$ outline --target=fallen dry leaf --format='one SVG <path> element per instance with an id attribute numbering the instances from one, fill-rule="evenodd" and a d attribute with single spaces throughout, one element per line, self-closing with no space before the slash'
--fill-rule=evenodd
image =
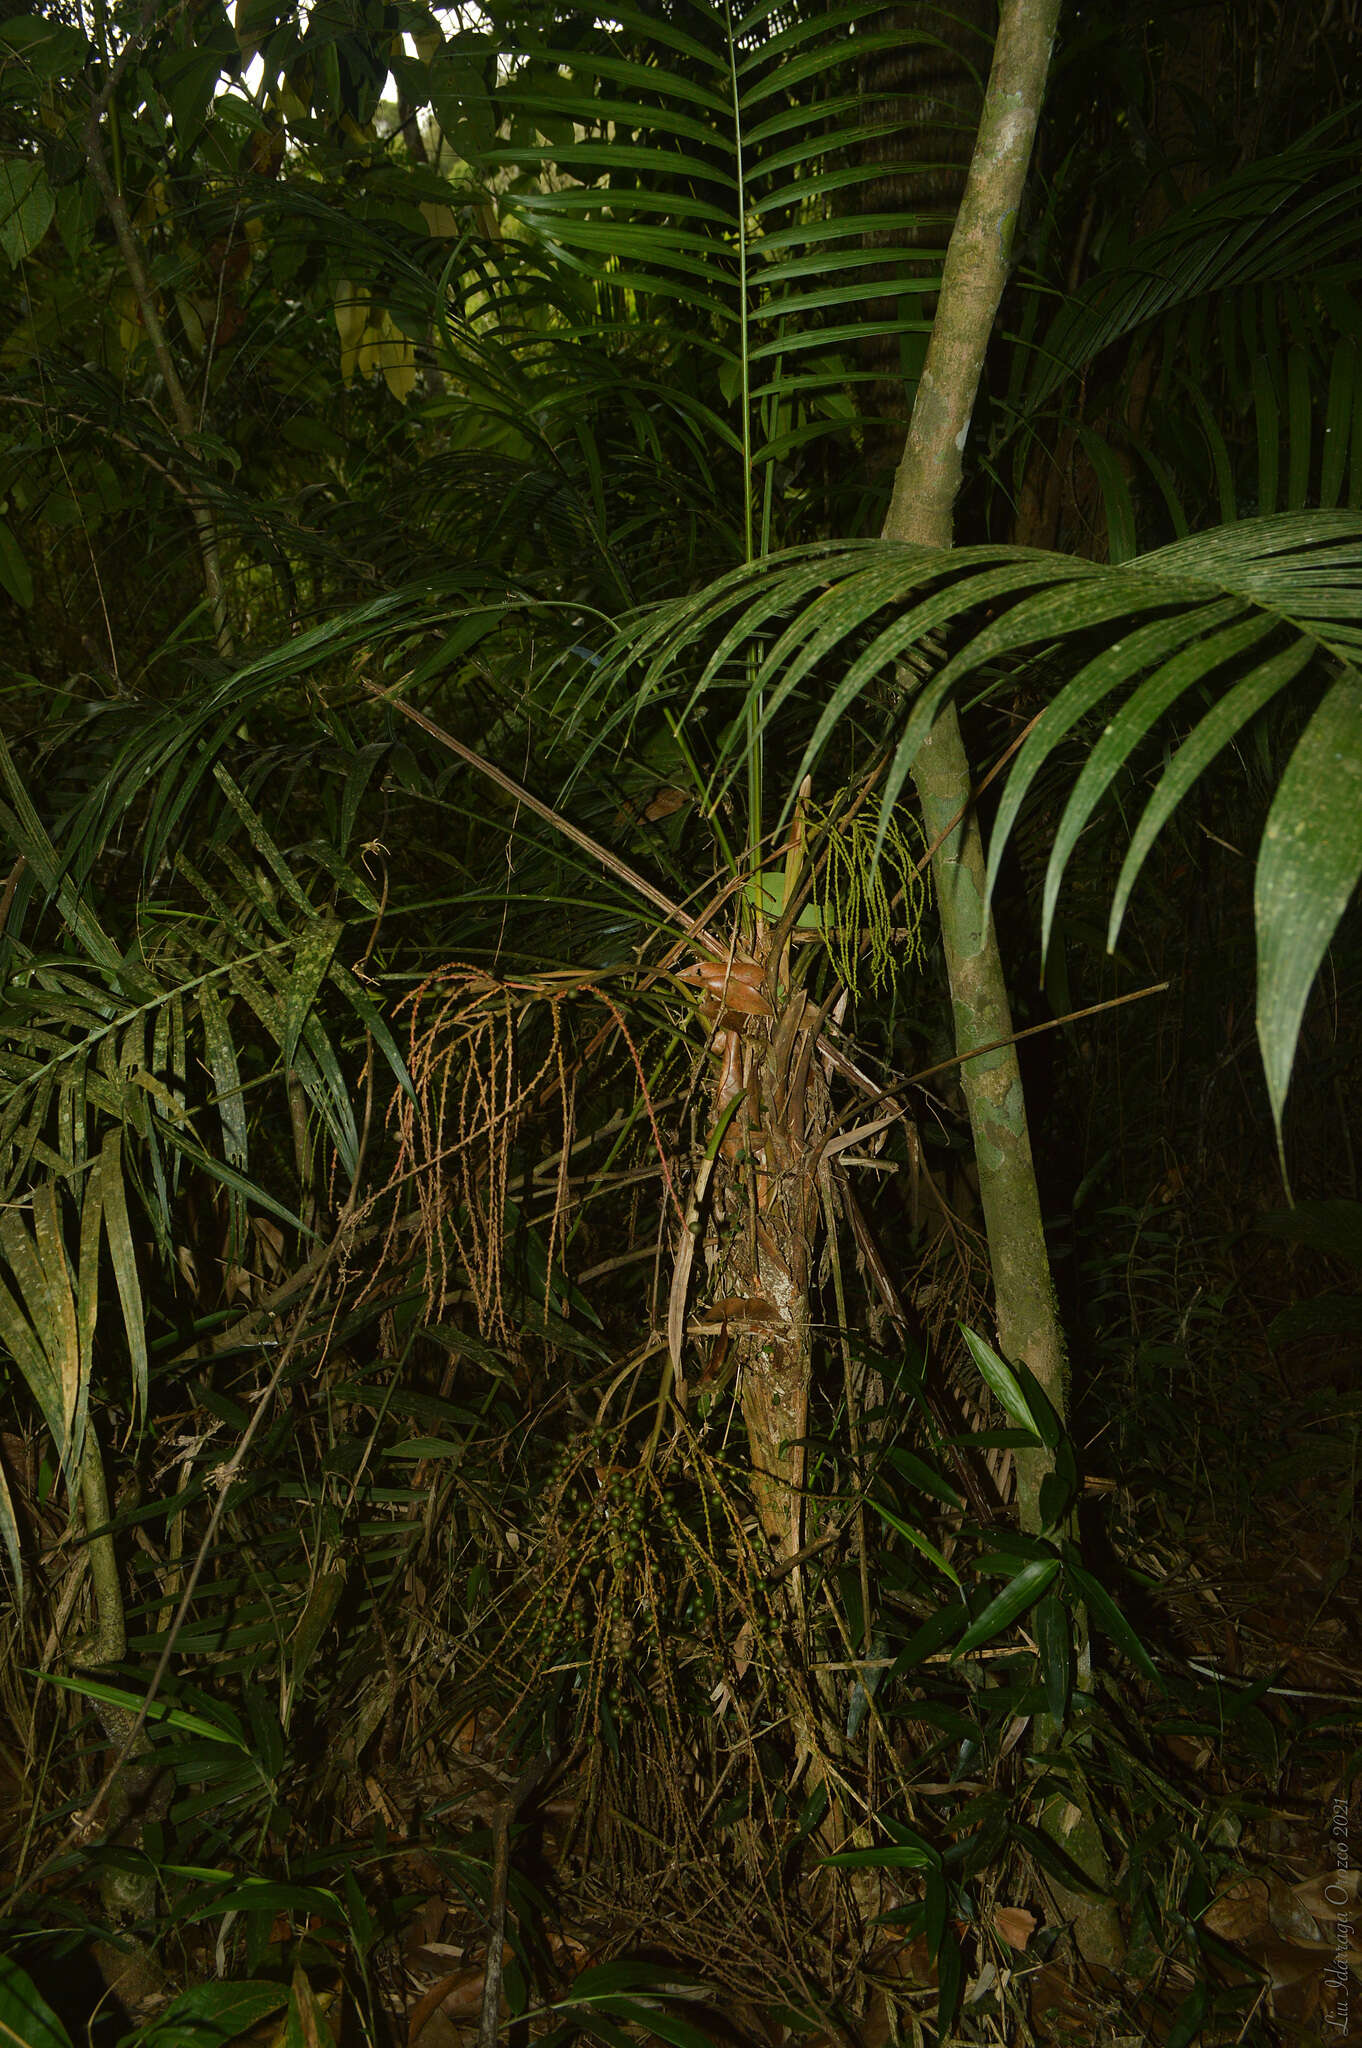
<path id="1" fill-rule="evenodd" d="M 1270 1930 L 1269 1913 L 1269 1889 L 1265 1879 L 1249 1874 L 1240 1878 L 1215 1899 L 1202 1916 L 1202 1922 L 1211 1933 L 1232 1944 L 1242 1946 Z"/>
<path id="2" fill-rule="evenodd" d="M 484 1969 L 480 1966 L 453 1973 L 439 1980 L 428 1989 L 411 2011 L 408 2023 L 408 2048 L 412 2047 L 432 2016 L 439 2010 L 450 2021 L 480 2013 L 484 1987 Z M 503 2000 L 503 2013 L 507 2010 Z"/>
<path id="3" fill-rule="evenodd" d="M 995 1930 L 1010 1947 L 1019 1952 L 1024 1952 L 1037 1924 L 1036 1916 L 1024 1908 L 1003 1906 L 996 1909 L 993 1916 Z"/>

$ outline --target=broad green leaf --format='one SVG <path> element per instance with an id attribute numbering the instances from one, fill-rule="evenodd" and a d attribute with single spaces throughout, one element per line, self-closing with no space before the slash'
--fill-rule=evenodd
<path id="1" fill-rule="evenodd" d="M 655 2037 L 670 2044 L 670 2048 L 713 2048 L 711 2036 L 696 2025 L 657 2001 L 621 1995 L 616 1995 L 575 2002 L 587 2005 L 586 2026 L 592 2031 L 599 2027 L 602 2014 L 631 2024 L 644 2037 Z"/>
<path id="2" fill-rule="evenodd" d="M 147 1718 L 187 1734 L 236 1748 L 244 1748 L 243 1739 L 218 1723 L 176 1707 L 158 1699 L 152 1699 L 147 1709 Z M 145 1696 L 94 1679 L 44 1672 L 35 1674 L 47 1682 L 82 1698 L 118 1707 L 135 1715 L 141 1713 Z"/>
<path id="3" fill-rule="evenodd" d="M 293 1636 L 287 1691 L 289 1701 L 296 1697 L 297 1689 L 313 1660 L 324 1636 L 332 1621 L 348 1580 L 348 1569 L 343 1563 L 317 1573 L 310 1584 L 307 1601 Z"/>
<path id="4" fill-rule="evenodd" d="M 1269 365 L 1265 357 L 1260 356 L 1253 365 L 1253 387 L 1258 457 L 1257 483 L 1259 508 L 1268 515 L 1277 509 L 1281 434 L 1280 408 Z"/>
<path id="5" fill-rule="evenodd" d="M 1358 181 L 1353 162 L 1311 137 L 1273 158 L 1252 163 L 1175 212 L 1155 231 L 1131 245 L 1119 270 L 1101 270 L 1075 294 L 1069 294 L 1034 354 L 1035 368 L 1017 409 L 1023 419 L 1115 342 L 1179 305 L 1255 278 L 1278 276 L 1304 246 L 1318 263 L 1334 241 L 1342 245 L 1355 210 Z"/>
<path id="6" fill-rule="evenodd" d="M 1181 378 L 1178 383 L 1181 394 L 1191 406 L 1206 444 L 1215 478 L 1221 522 L 1227 524 L 1235 522 L 1239 514 L 1232 459 L 1224 432 L 1203 391 L 1189 378 Z"/>
<path id="7" fill-rule="evenodd" d="M 925 1843 L 887 1843 L 878 1847 L 860 1850 L 837 1852 L 820 1859 L 826 1866 L 844 1868 L 892 1868 L 931 1869 L 939 1866 L 940 1854 Z"/>
<path id="8" fill-rule="evenodd" d="M 916 1454 L 897 1448 L 892 1448 L 884 1454 L 885 1463 L 898 1473 L 911 1484 L 943 1502 L 948 1508 L 958 1511 L 961 1506 L 961 1499 L 943 1476 Z"/>
<path id="9" fill-rule="evenodd" d="M 247 1875 L 215 1898 L 214 1904 L 217 1911 L 266 1912 L 291 1912 L 303 1917 L 315 1915 L 324 1923 L 343 1925 L 343 1909 L 336 1893 L 329 1888 Z"/>
<path id="10" fill-rule="evenodd" d="M 267 1983 L 209 1981 L 194 1985 L 171 2002 L 138 2036 L 139 2048 L 228 2048 L 228 2044 L 244 2040 L 259 2023 L 285 2007 L 289 1995 L 283 1986 Z M 186 1873 L 211 1878 L 223 1874 L 210 1871 Z"/>
<path id="11" fill-rule="evenodd" d="M 69 1462 L 69 1445 L 64 1434 L 60 1383 L 35 1335 L 32 1325 L 4 1282 L 0 1279 L 0 1343 L 8 1351 L 28 1389 L 38 1406 L 58 1454 L 64 1464 L 68 1486 L 74 1490 L 79 1473 Z"/>
<path id="12" fill-rule="evenodd" d="M 889 1675 L 897 1677 L 943 1648 L 955 1637 L 961 1617 L 959 1613 L 951 1609 L 940 1609 L 916 1630 L 898 1654 Z"/>
<path id="13" fill-rule="evenodd" d="M 1130 895 L 1152 843 L 1204 770 L 1238 732 L 1312 660 L 1313 650 L 1303 639 L 1260 664 L 1238 683 L 1203 717 L 1166 766 L 1132 836 L 1114 889 L 1107 935 L 1108 951 L 1114 951 Z"/>
<path id="14" fill-rule="evenodd" d="M 938 1982 L 935 2006 L 942 2039 L 950 2038 L 966 1984 L 964 1961 L 960 1944 L 948 1922 L 943 1928 L 936 1954 L 938 1969 Z"/>
<path id="15" fill-rule="evenodd" d="M 582 2037 L 600 2042 L 603 2048 L 635 2048 L 635 2037 L 607 2017 L 587 2006 L 568 2023 L 552 2029 L 545 2038 L 544 2048 L 573 2048 Z"/>
<path id="16" fill-rule="evenodd" d="M 1194 2044 L 1204 2038 L 1204 2028 L 1207 2012 L 1212 1996 L 1211 1986 L 1204 1980 L 1195 1985 L 1179 2003 L 1166 2036 L 1166 2048 L 1194 2048 Z"/>
<path id="17" fill-rule="evenodd" d="M 296 1213 L 274 1197 L 261 1185 L 235 1170 L 222 1159 L 209 1154 L 190 1142 L 177 1136 L 175 1140 L 176 1149 L 245 1205 L 257 1208 L 294 1229 L 302 1230 L 304 1226 Z"/>
<path id="18" fill-rule="evenodd" d="M 1186 692 L 1221 665 L 1241 659 L 1249 650 L 1275 633 L 1278 623 L 1269 616 L 1250 615 L 1203 639 L 1198 636 L 1137 687 L 1128 702 L 1116 712 L 1089 752 L 1056 831 L 1044 884 L 1042 911 L 1042 958 L 1047 951 L 1064 872 L 1074 848 L 1095 807 L 1135 748 Z"/>
<path id="19" fill-rule="evenodd" d="M 0 585 L 16 603 L 25 609 L 31 608 L 34 596 L 34 588 L 32 572 L 12 528 L 6 520 L 0 518 Z"/>
<path id="20" fill-rule="evenodd" d="M 328 845 L 322 842 L 313 842 L 307 850 L 311 858 L 370 915 L 376 917 L 381 914 L 382 906 L 379 898 L 364 878 Z"/>
<path id="21" fill-rule="evenodd" d="M 1126 475 L 1121 463 L 1101 436 L 1086 428 L 1079 428 L 1080 443 L 1098 481 L 1107 524 L 1108 560 L 1114 565 L 1125 564 L 1137 554 L 1135 511 Z"/>
<path id="22" fill-rule="evenodd" d="M 1359 373 L 1357 340 L 1347 335 L 1337 343 L 1332 361 L 1326 407 L 1319 503 L 1324 506 L 1337 506 L 1343 493 L 1353 426 L 1355 395 Z"/>
<path id="23" fill-rule="evenodd" d="M 82 1352 L 70 1268 L 64 1241 L 60 1197 L 56 1184 L 48 1178 L 32 1191 L 33 1242 L 41 1274 L 41 1292 L 28 1297 L 25 1303 L 60 1383 L 64 1440 L 70 1444 L 72 1464 L 80 1464 L 83 1448 Z"/>
<path id="24" fill-rule="evenodd" d="M 622 1994 L 643 1992 L 695 2000 L 711 1996 L 711 1988 L 675 1967 L 643 1960 L 622 1959 L 587 1967 L 577 1975 L 567 1995 L 554 2009 L 559 2010 L 586 2001 L 593 2001 Z"/>
<path id="25" fill-rule="evenodd" d="M 1312 367 L 1309 353 L 1298 344 L 1289 351 L 1287 362 L 1287 402 L 1288 470 L 1286 505 L 1287 511 L 1300 511 L 1305 509 L 1313 454 Z"/>
<path id="26" fill-rule="evenodd" d="M 347 772 L 342 800 L 339 845 L 342 853 L 348 853 L 358 812 L 373 776 L 390 752 L 390 742 L 384 740 L 370 743 L 359 750 Z"/>
<path id="27" fill-rule="evenodd" d="M 1038 1442 L 1046 1442 L 1046 1435 L 1034 1413 L 1015 1372 L 985 1340 L 962 1324 L 961 1333 L 981 1375 L 1012 1421 L 1027 1432 Z"/>
<path id="28" fill-rule="evenodd" d="M 1162 1686 L 1162 1681 L 1152 1661 L 1119 1607 L 1099 1581 L 1091 1573 L 1073 1561 L 1065 1561 L 1066 1575 L 1085 1604 L 1090 1619 L 1100 1627 L 1145 1676 Z"/>
<path id="29" fill-rule="evenodd" d="M 1309 993 L 1331 938 L 1362 874 L 1362 676 L 1351 667 L 1328 691 L 1303 733 L 1278 784 L 1260 848 L 1255 884 L 1255 915 L 1258 937 L 1258 1032 L 1274 1119 L 1279 1135 L 1301 1023 Z"/>
<path id="30" fill-rule="evenodd" d="M 0 2048 L 72 2048 L 71 2038 L 61 2021 L 42 1997 L 30 1977 L 11 1957 L 0 1952 Z"/>
<path id="31" fill-rule="evenodd" d="M 94 1340 L 98 1317 L 100 1251 L 104 1212 L 101 1163 L 97 1162 L 86 1176 L 81 1205 L 79 1242 L 74 1303 L 77 1338 L 79 1401 L 75 1431 L 76 1443 L 83 1445 L 94 1358 Z"/>
<path id="32" fill-rule="evenodd" d="M 245 826 L 252 843 L 273 872 L 285 892 L 305 915 L 315 915 L 314 909 L 298 881 L 289 862 L 284 856 L 256 809 L 249 803 L 235 781 L 222 764 L 214 763 L 213 775 L 231 806 Z"/>
<path id="33" fill-rule="evenodd" d="M 964 1633 L 955 1647 L 954 1656 L 963 1655 L 985 1644 L 1006 1629 L 1037 1600 L 1054 1579 L 1061 1568 L 1058 1556 L 1028 1563 L 1001 1589 Z"/>
<path id="34" fill-rule="evenodd" d="M 33 867 L 47 895 L 57 901 L 65 922 L 94 960 L 116 971 L 122 966 L 121 955 L 70 883 L 66 863 L 60 859 L 32 801 L 24 777 L 20 775 L 4 736 L 0 732 L 0 771 L 14 808 L 11 813 L 0 809 L 0 821 L 15 847 Z"/>
<path id="35" fill-rule="evenodd" d="M 206 1061 L 212 1076 L 226 1159 L 235 1167 L 244 1167 L 248 1159 L 248 1127 L 234 1042 L 228 1024 L 228 1013 L 211 980 L 205 980 L 199 991 L 199 1011 L 204 1033 Z"/>
<path id="36" fill-rule="evenodd" d="M 1362 1274 L 1362 1202 L 1339 1198 L 1298 1203 L 1291 1209 L 1263 1214 L 1253 1226 L 1255 1231 L 1290 1241 L 1343 1260 Z"/>
<path id="37" fill-rule="evenodd" d="M 86 61 L 89 54 L 89 41 L 79 30 L 43 14 L 17 14 L 0 24 L 0 65 L 12 60 L 38 78 L 47 79 L 74 75 Z"/>
<path id="38" fill-rule="evenodd" d="M 339 963 L 333 963 L 330 973 L 333 983 L 340 988 L 359 1020 L 371 1035 L 403 1091 L 409 1098 L 414 1099 L 414 1090 L 406 1064 L 386 1023 L 374 1003 L 350 969 Z"/>
<path id="39" fill-rule="evenodd" d="M 332 1044 L 314 1014 L 305 1020 L 301 1044 L 295 1050 L 295 1071 L 310 1101 L 321 1112 L 345 1172 L 353 1173 L 357 1164 L 359 1140 L 351 1091 Z"/>
<path id="40" fill-rule="evenodd" d="M 653 9 L 624 8 L 619 18 L 626 35 L 647 39 L 649 64 L 584 41 L 500 56 L 503 81 L 489 93 L 488 46 L 480 46 L 477 77 L 461 81 L 445 116 L 458 135 L 475 109 L 484 133 L 470 147 L 486 166 L 521 172 L 502 201 L 543 249 L 613 294 L 631 293 L 655 316 L 692 319 L 709 349 L 716 325 L 723 329 L 710 403 L 720 439 L 732 439 L 729 411 L 735 411 L 748 471 L 837 428 L 857 411 L 837 345 L 877 331 L 899 345 L 905 324 L 894 300 L 929 295 L 939 287 L 940 252 L 927 249 L 917 217 L 855 203 L 882 175 L 896 125 L 871 121 L 846 76 L 845 39 L 853 35 L 861 61 L 903 45 L 904 30 L 885 27 L 878 0 L 848 0 L 832 18 L 781 25 L 769 7 L 757 7 L 741 24 L 720 8 L 697 11 L 692 35 Z M 755 405 L 742 420 L 745 374 L 732 372 L 733 357 L 748 367 L 765 354 L 783 377 L 801 360 L 803 421 Z M 887 276 L 882 246 L 893 239 L 915 245 L 911 274 Z M 490 141 L 496 106 L 510 119 L 510 140 Z M 861 276 L 872 276 L 883 313 L 869 310 Z M 857 127 L 858 149 L 849 155 L 843 141 L 850 123 Z"/>
<path id="41" fill-rule="evenodd" d="M 148 1387 L 148 1360 L 145 1332 L 145 1314 L 123 1178 L 122 1137 L 117 1129 L 105 1134 L 99 1167 L 106 1233 L 121 1307 L 131 1369 L 134 1401 L 140 1415 L 147 1413 Z"/>
<path id="42" fill-rule="evenodd" d="M 26 1591 L 22 1547 L 15 1508 L 4 1469 L 0 1464 L 0 1542 L 8 1563 L 15 1605 L 21 1613 L 24 1607 Z"/>
<path id="43" fill-rule="evenodd" d="M 1099 704 L 1104 696 L 1174 654 L 1184 643 L 1188 632 L 1184 617 L 1156 617 L 1117 640 L 1063 685 L 1024 741 L 1006 781 L 990 841 L 988 885 L 991 896 L 1003 854 L 1018 813 L 1040 769 L 1070 731 Z M 1204 633 L 1232 620 L 1239 608 L 1236 599 L 1226 598 L 1200 609 L 1197 624 Z M 1043 600 L 1024 600 L 1034 606 Z"/>
<path id="44" fill-rule="evenodd" d="M 299 1038 L 333 958 L 342 928 L 339 920 L 329 916 L 311 919 L 296 937 L 292 969 L 284 996 L 281 1048 L 286 1072 L 292 1068 Z"/>
<path id="45" fill-rule="evenodd" d="M 956 1586 L 960 1588 L 961 1582 L 953 1567 L 938 1548 L 926 1537 L 894 1513 L 882 1503 L 872 1498 L 871 1503 L 877 1514 Z"/>
<path id="46" fill-rule="evenodd" d="M 1352 1338 L 1362 1335 L 1362 1299 L 1357 1296 L 1323 1295 L 1313 1299 L 1293 1304 L 1279 1313 L 1267 1327 L 1268 1344 L 1273 1348 L 1305 1338 L 1329 1337 Z"/>
<path id="47" fill-rule="evenodd" d="M 1043 1871 L 1056 1878 L 1070 1890 L 1079 1890 L 1093 1896 L 1107 1896 L 1102 1888 L 1067 1855 L 1053 1837 L 1042 1829 L 1021 1821 L 1012 1821 L 1007 1832 L 1015 1841 L 1024 1846 Z"/>
<path id="48" fill-rule="evenodd" d="M 294 1966 L 285 2036 L 285 2048 L 333 2048 L 335 2037 L 327 2019 L 327 2007 L 331 2001 L 319 1997 L 302 1965 L 298 1963 Z"/>
<path id="49" fill-rule="evenodd" d="M 210 23 L 204 23 L 209 32 L 207 41 L 201 34 L 182 48 L 170 47 L 163 52 L 155 68 L 156 83 L 170 107 L 176 150 L 187 157 L 198 140 L 225 66 L 238 55 L 235 38 L 229 30 L 225 49 L 212 36 Z"/>
<path id="50" fill-rule="evenodd" d="M 34 157 L 0 157 L 0 247 L 13 270 L 31 254 L 42 240 L 54 216 L 55 202 L 42 162 Z"/>
<path id="51" fill-rule="evenodd" d="M 49 1397 L 43 1408 L 55 1446 L 73 1476 L 80 1463 L 70 1433 L 76 1390 L 68 1371 L 60 1275 L 55 1288 L 47 1273 L 35 1239 L 17 1209 L 0 1212 L 0 1248 L 22 1301 L 22 1323 L 42 1356 L 42 1376 Z M 13 1351 L 16 1331 L 7 1327 L 4 1334 Z M 23 1372 L 23 1356 L 14 1352 Z M 69 1308 L 69 1280 L 65 1290 Z"/>

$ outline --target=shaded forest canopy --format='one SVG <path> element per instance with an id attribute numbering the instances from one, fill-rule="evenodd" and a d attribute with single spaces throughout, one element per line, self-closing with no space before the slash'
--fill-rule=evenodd
<path id="1" fill-rule="evenodd" d="M 1362 873 L 1362 22 L 1355 6 L 867 0 L 502 0 L 432 9 L 415 0 L 0 0 L 0 1566 L 4 1572 L 0 2032 L 28 2045 L 563 2043 L 1301 2042 L 1354 2037 L 1362 1639 L 1352 1511 L 1362 1406 L 1358 873 Z"/>

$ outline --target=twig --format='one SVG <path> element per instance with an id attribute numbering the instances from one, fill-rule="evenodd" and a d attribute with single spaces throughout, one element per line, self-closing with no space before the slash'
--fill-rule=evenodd
<path id="1" fill-rule="evenodd" d="M 495 1809 L 492 1822 L 493 1856 L 490 1920 L 477 2048 L 496 2048 L 499 2029 L 510 1867 L 510 1834 L 516 1813 L 547 1772 L 553 1759 L 547 1750 L 532 1760 L 510 1785 Z"/>
<path id="2" fill-rule="evenodd" d="M 1173 985 L 1169 979 L 1156 984 L 1076 1010 L 951 1056 L 872 1094 L 867 1101 L 853 1105 L 833 1126 L 829 1138 L 854 1118 L 864 1115 L 866 1111 L 904 1094 L 928 1079 L 998 1050 L 1167 990 Z M 845 1070 L 847 1063 L 838 1060 L 839 1070 Z"/>
<path id="3" fill-rule="evenodd" d="M 388 703 L 475 770 L 600 863 L 610 873 L 663 914 L 670 923 L 690 927 L 682 908 L 623 860 L 560 813 L 531 794 L 522 784 L 460 741 L 426 715 L 394 694 L 394 688 L 385 688 L 366 680 L 364 685 L 369 694 L 381 702 Z M 687 935 L 714 957 L 724 957 L 724 950 L 703 932 L 688 928 Z"/>

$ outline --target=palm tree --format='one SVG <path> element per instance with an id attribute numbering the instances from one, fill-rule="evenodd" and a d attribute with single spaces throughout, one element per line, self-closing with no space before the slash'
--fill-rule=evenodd
<path id="1" fill-rule="evenodd" d="M 920 850 L 900 809 L 911 776 L 932 861 L 997 1296 L 998 1345 L 971 1354 L 1032 1445 L 1021 1466 L 1025 1551 L 1001 1604 L 976 1597 L 954 1640 L 975 1641 L 1063 1583 L 1074 1605 L 1090 1587 L 1067 1528 L 1078 1476 L 1063 1436 L 1063 1364 L 988 893 L 1025 795 L 1064 739 L 1086 743 L 1045 883 L 1046 927 L 1078 835 L 1137 748 L 1195 695 L 1198 707 L 1150 796 L 1114 893 L 1113 937 L 1153 840 L 1218 752 L 1288 687 L 1310 710 L 1279 783 L 1259 860 L 1260 1036 L 1279 1123 L 1304 1000 L 1361 868 L 1355 516 L 1341 509 L 1344 422 L 1355 439 L 1351 354 L 1302 344 L 1277 380 L 1240 364 L 1267 518 L 1242 519 L 1244 446 L 1189 389 L 1223 523 L 1193 534 L 1199 500 L 1164 446 L 1142 455 L 1175 535 L 1146 555 L 1129 546 L 1142 494 L 1092 446 L 1111 534 L 1105 563 L 988 541 L 951 550 L 953 508 L 1043 87 L 1054 9 L 1024 0 L 1003 9 L 988 97 L 950 250 L 931 242 L 913 205 L 879 205 L 895 121 L 854 125 L 866 66 L 904 36 L 876 0 L 784 5 L 496 11 L 430 59 L 428 91 L 497 200 L 497 234 L 469 217 L 437 283 L 358 233 L 343 259 L 373 277 L 353 355 L 400 347 L 377 309 L 435 312 L 428 460 L 395 475 L 384 515 L 324 539 L 214 488 L 214 532 L 196 529 L 220 663 L 192 704 L 115 706 L 100 724 L 107 755 L 55 833 L 7 764 L 5 828 L 23 859 L 5 953 L 25 1064 L 11 1081 L 7 1188 L 34 1208 L 6 1237 L 5 1337 L 78 1487 L 83 1478 L 101 1228 L 137 1377 L 142 1244 L 120 1188 L 132 1151 L 152 1233 L 167 1246 L 178 1172 L 216 1183 L 233 1243 L 252 1214 L 316 1232 L 325 1198 L 309 1123 L 358 1187 L 373 1129 L 354 1109 L 359 1075 L 391 1074 L 396 1137 L 378 1177 L 423 1187 L 420 1283 L 437 1311 L 461 1262 L 480 1341 L 504 1334 L 503 1243 L 522 1228 L 509 1167 L 516 1134 L 556 1102 L 555 1153 L 572 1155 L 577 1077 L 608 1041 L 637 1085 L 626 1128 L 657 1136 L 667 1249 L 666 1342 L 639 1485 L 668 1420 L 683 1434 L 736 1385 L 761 1542 L 735 1527 L 754 1618 L 783 1631 L 794 1742 L 834 1794 L 846 1757 L 809 1662 L 809 1551 L 841 1530 L 808 1525 L 818 1258 L 826 1255 L 847 1325 L 841 1223 L 892 1313 L 896 1275 L 856 1206 L 846 1159 L 896 1129 L 904 1076 L 865 1059 L 846 1020 L 884 962 L 873 933 L 906 930 Z M 1038 420 L 1119 343 L 1239 290 L 1327 266 L 1357 210 L 1344 144 L 1327 136 L 1229 178 L 1027 328 L 988 405 L 991 458 L 1027 478 Z M 438 887 L 441 961 L 423 951 L 421 901 L 391 904 L 371 873 L 387 835 L 356 836 L 384 773 L 413 840 L 433 790 L 453 880 Z M 1013 762 L 985 851 L 954 702 L 1003 693 L 1024 664 L 1048 697 Z M 237 665 L 220 628 L 263 560 L 316 571 L 328 616 Z M 866 463 L 884 371 L 860 353 L 869 335 L 916 369 L 911 427 L 883 537 L 863 539 L 877 484 Z M 871 1696 L 864 1371 L 843 1354 L 861 1604 L 846 1652 Z M 542 1328 L 569 1342 L 558 1203 L 535 1244 Z M 135 821 L 147 875 L 123 930 L 92 908 Z M 364 978 L 380 929 L 388 973 L 409 977 L 407 1053 Z M 344 793 L 292 837 L 288 774 L 315 765 Z M 1329 362 L 1320 511 L 1306 512 L 1313 378 Z M 688 1180 L 676 1173 L 657 1097 L 696 1100 Z M 265 1155 L 244 1106 L 275 1089 L 291 1143 Z M 261 220 L 321 219 L 314 192 L 252 193 Z M 54 1312 L 63 1201 L 84 1254 Z M 372 542 L 384 587 L 358 600 L 345 575 Z M 438 1106 L 455 1073 L 471 1076 L 453 1146 Z M 258 556 L 208 554 L 234 516 Z M 1266 484 L 1287 424 L 1286 510 Z M 185 833 L 197 799 L 221 874 Z M 483 779 L 453 786 L 439 782 L 441 749 Z M 401 751 L 414 717 L 431 746 L 414 772 Z M 515 1050 L 536 1084 L 494 1094 Z M 293 703 L 273 749 L 256 749 L 274 705 Z M 1060 1617 L 1058 1713 L 1074 1651 L 1062 1611 Z M 173 872 L 176 899 L 157 924 L 152 893 Z M 182 421 L 177 459 L 207 497 Z M 902 1540 L 957 1577 L 919 1529 Z M 569 998 L 596 1021 L 563 1037 Z"/>

